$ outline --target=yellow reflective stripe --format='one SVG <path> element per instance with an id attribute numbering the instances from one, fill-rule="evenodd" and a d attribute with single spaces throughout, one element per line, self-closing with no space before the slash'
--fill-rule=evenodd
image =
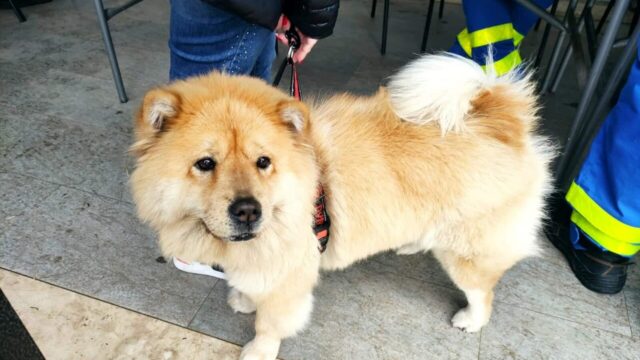
<path id="1" fill-rule="evenodd" d="M 525 35 L 521 34 L 514 29 L 513 31 L 514 35 L 513 37 L 514 41 L 514 44 L 516 47 L 519 46 L 519 45 L 524 38 L 524 36 Z"/>
<path id="2" fill-rule="evenodd" d="M 571 221 L 577 225 L 580 229 L 604 248 L 609 251 L 624 256 L 632 256 L 640 250 L 640 244 L 632 244 L 618 240 L 608 235 L 597 228 L 593 225 L 583 216 L 579 212 L 574 210 L 571 216 Z"/>
<path id="3" fill-rule="evenodd" d="M 507 73 L 513 69 L 522 62 L 520 55 L 517 49 L 501 59 L 496 61 L 492 64 L 494 69 L 497 76 L 501 76 Z M 481 67 L 486 71 L 486 64 Z"/>
<path id="4" fill-rule="evenodd" d="M 506 24 L 497 25 L 482 29 L 471 32 L 469 35 L 471 46 L 474 48 L 491 44 L 507 40 L 514 39 L 514 32 L 515 32 L 511 23 L 504 23 Z"/>
<path id="5" fill-rule="evenodd" d="M 459 43 L 467 55 L 470 57 L 472 56 L 472 50 L 471 43 L 467 28 L 465 28 L 458 34 L 457 38 Z"/>
<path id="6" fill-rule="evenodd" d="M 617 239 L 617 241 L 629 244 L 640 244 L 640 228 L 628 225 L 618 220 L 609 214 L 596 203 L 577 183 L 573 182 L 566 196 L 566 200 L 571 204 L 574 209 L 587 219 L 589 223 L 612 238 Z"/>

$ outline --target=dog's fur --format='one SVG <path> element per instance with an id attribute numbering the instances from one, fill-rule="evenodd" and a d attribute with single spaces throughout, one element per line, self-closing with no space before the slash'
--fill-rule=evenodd
<path id="1" fill-rule="evenodd" d="M 494 77 L 472 61 L 448 55 L 430 55 L 412 62 L 391 79 L 389 85 L 370 97 L 339 95 L 307 107 L 260 80 L 214 73 L 154 89 L 147 93 L 136 121 L 136 141 L 132 148 L 138 163 L 130 181 L 140 217 L 157 231 L 163 254 L 224 267 L 230 287 L 229 303 L 236 312 L 257 312 L 254 339 L 243 348 L 243 359 L 275 359 L 281 339 L 295 334 L 307 324 L 320 268 L 337 270 L 390 248 L 404 254 L 431 250 L 469 302 L 451 319 L 454 326 L 470 332 L 477 331 L 489 321 L 495 284 L 507 269 L 524 257 L 537 253 L 536 237 L 541 222 L 544 196 L 549 192 L 550 176 L 547 168 L 553 152 L 544 139 L 535 136 L 537 104 L 528 76 Z M 262 206 L 262 219 L 252 231 L 253 240 L 232 241 L 239 232 L 228 215 L 229 204 L 241 197 L 254 197 Z M 331 237 L 326 252 L 321 255 L 311 227 L 317 183 L 324 185 L 331 221 Z M 213 171 L 200 171 L 194 164 L 203 157 L 211 157 L 218 163 Z M 256 166 L 257 158 L 268 155 L 272 164 L 264 170 Z"/>

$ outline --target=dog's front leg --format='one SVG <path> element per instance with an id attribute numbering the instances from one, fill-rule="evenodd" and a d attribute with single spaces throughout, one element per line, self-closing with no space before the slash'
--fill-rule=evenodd
<path id="1" fill-rule="evenodd" d="M 255 338 L 250 342 L 244 346 L 240 359 L 245 360 L 271 360 L 276 359 L 282 338 L 293 336 L 305 326 L 309 320 L 312 309 L 313 297 L 310 290 L 302 294 L 292 294 L 288 291 L 276 292 L 256 303 L 257 309 L 255 326 L 256 332 Z"/>
<path id="2" fill-rule="evenodd" d="M 236 312 L 248 314 L 252 313 L 256 311 L 256 306 L 252 299 L 246 295 L 234 288 L 231 288 L 229 292 L 228 299 L 228 303 L 235 313 Z"/>

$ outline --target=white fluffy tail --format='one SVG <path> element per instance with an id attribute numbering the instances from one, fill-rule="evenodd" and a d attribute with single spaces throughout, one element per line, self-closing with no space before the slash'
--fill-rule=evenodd
<path id="1" fill-rule="evenodd" d="M 412 123 L 421 124 L 437 121 L 443 134 L 451 130 L 458 131 L 463 129 L 465 120 L 472 107 L 472 101 L 483 89 L 489 89 L 498 84 L 508 84 L 521 95 L 529 96 L 533 93 L 529 81 L 529 76 L 515 71 L 499 78 L 492 72 L 486 73 L 476 62 L 451 53 L 442 53 L 434 55 L 426 55 L 408 64 L 392 77 L 388 85 L 391 105 L 395 113 L 401 118 Z M 492 65 L 486 69 L 493 69 Z"/>

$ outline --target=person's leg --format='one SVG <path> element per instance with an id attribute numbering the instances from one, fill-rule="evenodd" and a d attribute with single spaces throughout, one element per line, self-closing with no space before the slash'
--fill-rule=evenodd
<path id="1" fill-rule="evenodd" d="M 499 75 L 506 73 L 513 66 L 506 67 L 500 64 L 516 62 L 514 66 L 520 63 L 519 56 L 515 48 L 513 39 L 514 35 L 511 23 L 511 3 L 507 0 L 467 0 L 462 3 L 467 27 L 458 34 L 455 45 L 448 51 L 468 57 L 484 66 L 489 55 L 493 58 L 495 68 Z M 491 47 L 491 53 L 488 52 Z"/>
<path id="2" fill-rule="evenodd" d="M 265 43 L 261 52 L 257 59 L 252 72 L 250 75 L 252 76 L 259 77 L 264 79 L 268 82 L 271 82 L 271 71 L 273 62 L 276 56 L 275 50 L 276 42 L 276 37 L 269 37 Z"/>
<path id="3" fill-rule="evenodd" d="M 587 259 L 572 264 L 572 268 L 583 284 L 594 291 L 606 293 L 614 293 L 621 290 L 626 279 L 626 267 L 629 258 L 640 251 L 640 183 L 640 154 L 638 150 L 640 143 L 640 49 L 638 58 L 632 67 L 628 80 L 620 95 L 617 103 L 608 116 L 590 147 L 588 155 L 565 198 L 573 208 L 571 238 L 574 251 L 578 257 L 583 255 Z"/>
<path id="4" fill-rule="evenodd" d="M 171 51 L 170 80 L 182 79 L 187 77 L 204 74 L 214 70 L 224 71 L 230 74 L 254 74 L 257 63 L 262 69 L 268 60 L 264 48 L 270 43 L 272 48 L 275 35 L 273 31 L 255 24 L 249 23 L 237 16 L 219 9 L 201 0 L 171 0 L 171 13 L 169 46 Z M 262 70 L 261 75 L 265 75 L 267 71 Z"/>
<path id="5" fill-rule="evenodd" d="M 494 62 L 493 68 L 498 75 L 502 75 L 510 71 L 522 62 L 518 49 L 518 46 L 525 35 L 537 20 L 537 16 L 522 6 L 509 0 L 468 0 L 463 2 L 463 7 L 466 19 L 467 27 L 458 35 L 454 44 L 449 51 L 472 59 L 484 66 L 487 58 L 490 54 Z M 546 8 L 551 4 L 552 0 L 534 0 L 537 4 Z"/>

